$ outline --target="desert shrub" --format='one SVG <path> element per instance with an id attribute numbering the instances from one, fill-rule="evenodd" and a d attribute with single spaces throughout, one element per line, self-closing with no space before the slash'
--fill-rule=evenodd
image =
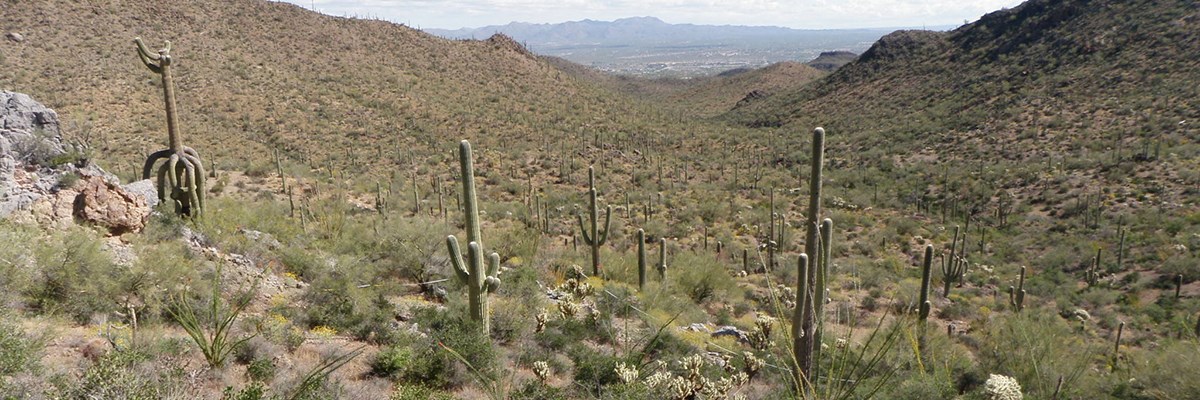
<path id="1" fill-rule="evenodd" d="M 435 388 L 448 388 L 465 384 L 479 378 L 473 375 L 472 370 L 476 371 L 485 379 L 494 379 L 497 373 L 496 362 L 497 355 L 492 343 L 482 332 L 477 323 L 466 318 L 465 304 L 456 304 L 448 310 L 439 310 L 428 308 L 417 311 L 413 321 L 429 328 L 428 337 L 419 339 L 412 339 L 410 347 L 414 350 L 413 362 L 408 365 L 400 375 L 400 381 L 407 383 L 418 383 Z M 462 356 L 464 360 L 460 360 L 447 350 L 447 347 Z M 396 345 L 404 345 L 404 340 Z"/>
<path id="2" fill-rule="evenodd" d="M 78 380 L 60 383 L 68 386 L 58 388 L 62 393 L 51 397 L 86 398 L 156 399 L 182 395 L 184 388 L 184 370 L 176 364 L 165 367 L 147 353 L 138 351 L 111 351 L 90 364 Z"/>
<path id="3" fill-rule="evenodd" d="M 84 229 L 71 229 L 64 232 L 56 233 L 38 245 L 34 252 L 39 269 L 32 285 L 25 290 L 36 309 L 44 313 L 68 315 L 78 323 L 86 323 L 93 315 L 110 312 L 117 309 L 115 294 L 122 272 L 102 249 L 102 243 Z"/>
<path id="4" fill-rule="evenodd" d="M 568 350 L 571 358 L 575 365 L 574 382 L 594 393 L 599 393 L 599 388 L 621 382 L 615 371 L 616 363 L 629 361 L 623 357 L 599 352 L 585 346 L 578 346 Z"/>
<path id="5" fill-rule="evenodd" d="M 980 371 L 1011 376 L 1018 380 L 1029 396 L 1046 396 L 1052 393 L 1059 377 L 1064 377 L 1064 393 L 1075 393 L 1075 385 L 1090 365 L 1092 355 L 1100 351 L 1075 333 L 1074 326 L 1054 313 L 1039 309 L 1026 309 L 1024 313 L 1000 315 L 993 319 L 984 331 L 978 352 Z"/>
<path id="6" fill-rule="evenodd" d="M 413 360 L 412 349 L 407 347 L 389 346 L 380 351 L 370 363 L 371 371 L 373 375 L 384 377 L 389 377 L 398 376 Z"/>
<path id="7" fill-rule="evenodd" d="M 40 339 L 30 336 L 24 332 L 6 315 L 0 315 L 0 388 L 4 387 L 4 379 L 20 372 L 35 370 L 39 368 L 40 353 L 43 347 Z"/>
<path id="8" fill-rule="evenodd" d="M 396 389 L 392 394 L 390 400 L 451 400 L 454 398 L 451 394 L 436 390 L 420 384 L 403 384 L 397 385 Z"/>
<path id="9" fill-rule="evenodd" d="M 697 303 L 702 303 L 719 298 L 724 301 L 740 300 L 741 296 L 731 275 L 721 263 L 717 262 L 709 255 L 681 251 L 671 255 L 668 249 L 667 278 L 674 286 L 676 290 L 686 295 Z"/>

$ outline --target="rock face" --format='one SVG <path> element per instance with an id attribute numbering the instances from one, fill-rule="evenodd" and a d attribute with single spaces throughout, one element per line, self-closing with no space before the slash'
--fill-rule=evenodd
<path id="1" fill-rule="evenodd" d="M 73 186 L 79 192 L 73 203 L 74 216 L 82 220 L 108 228 L 111 234 L 118 235 L 128 232 L 137 232 L 144 228 L 151 211 L 144 198 L 127 191 L 118 185 L 108 181 L 100 176 L 85 176 Z"/>
<path id="2" fill-rule="evenodd" d="M 41 167 L 47 160 L 67 153 L 60 134 L 57 114 L 24 94 L 0 91 L 0 218 L 6 217 L 18 209 L 28 209 L 34 202 L 53 190 L 58 184 L 60 176 L 53 169 Z"/>
<path id="3" fill-rule="evenodd" d="M 63 227 L 79 220 L 97 224 L 109 229 L 112 234 L 141 231 L 150 213 L 150 207 L 158 201 L 152 185 L 148 191 L 139 189 L 149 184 L 131 184 L 128 190 L 121 187 L 116 177 L 74 155 L 80 153 L 74 146 L 63 143 L 57 113 L 21 93 L 0 91 L 0 217 L 55 227 Z M 65 184 L 64 177 L 79 178 L 72 184 Z"/>

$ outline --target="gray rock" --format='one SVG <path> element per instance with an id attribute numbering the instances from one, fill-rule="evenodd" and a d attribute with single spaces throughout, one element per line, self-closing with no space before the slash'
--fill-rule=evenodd
<path id="1" fill-rule="evenodd" d="M 62 173 L 41 165 L 47 160 L 66 153 L 60 134 L 58 116 L 54 111 L 35 101 L 27 95 L 8 91 L 0 91 L 0 218 L 6 217 L 16 210 L 27 209 L 35 202 L 53 190 L 58 184 Z"/>
<path id="2" fill-rule="evenodd" d="M 711 337 L 730 336 L 735 338 L 738 342 L 747 343 L 748 341 L 748 337 L 745 332 L 740 331 L 739 329 L 733 326 L 722 326 L 716 330 L 711 333 Z"/>
<path id="3" fill-rule="evenodd" d="M 147 205 L 151 208 L 155 207 L 160 202 L 157 193 L 157 189 L 153 181 L 153 180 L 148 179 L 136 181 L 122 186 L 125 191 L 141 197 L 145 199 Z"/>
<path id="4" fill-rule="evenodd" d="M 8 32 L 10 33 L 6 34 L 6 38 L 14 42 L 20 43 L 24 41 L 24 38 L 22 34 L 15 32 Z"/>

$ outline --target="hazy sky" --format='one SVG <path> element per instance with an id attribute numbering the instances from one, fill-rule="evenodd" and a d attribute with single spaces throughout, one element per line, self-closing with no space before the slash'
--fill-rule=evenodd
<path id="1" fill-rule="evenodd" d="M 671 23 L 750 25 L 770 25 L 809 29 L 838 28 L 956 25 L 968 20 L 973 21 L 986 13 L 1021 4 L 1020 0 L 284 0 L 331 15 L 379 18 L 420 28 L 455 28 L 505 24 L 511 22 L 553 23 L 585 19 L 606 20 L 635 16 L 654 16 Z"/>

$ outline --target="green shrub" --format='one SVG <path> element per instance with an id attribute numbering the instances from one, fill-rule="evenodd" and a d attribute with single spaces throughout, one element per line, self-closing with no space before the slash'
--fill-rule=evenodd
<path id="1" fill-rule="evenodd" d="M 451 394 L 436 390 L 420 384 L 400 384 L 392 394 L 390 400 L 453 400 L 454 398 Z"/>
<path id="2" fill-rule="evenodd" d="M 0 387 L 3 387 L 3 378 L 22 372 L 39 369 L 40 355 L 43 347 L 41 340 L 29 336 L 23 331 L 5 315 L 0 315 Z"/>
<path id="3" fill-rule="evenodd" d="M 87 323 L 93 315 L 117 310 L 116 294 L 123 270 L 117 267 L 102 249 L 102 243 L 90 232 L 80 228 L 54 234 L 46 240 L 38 243 L 34 251 L 39 271 L 31 286 L 25 289 L 35 309 L 44 313 L 55 314 L 60 313 L 70 317 L 80 324 Z"/>
<path id="4" fill-rule="evenodd" d="M 413 358 L 412 349 L 408 347 L 393 346 L 389 346 L 380 351 L 370 363 L 371 374 L 382 377 L 392 377 L 397 376 L 404 371 L 407 366 L 413 362 Z"/>

